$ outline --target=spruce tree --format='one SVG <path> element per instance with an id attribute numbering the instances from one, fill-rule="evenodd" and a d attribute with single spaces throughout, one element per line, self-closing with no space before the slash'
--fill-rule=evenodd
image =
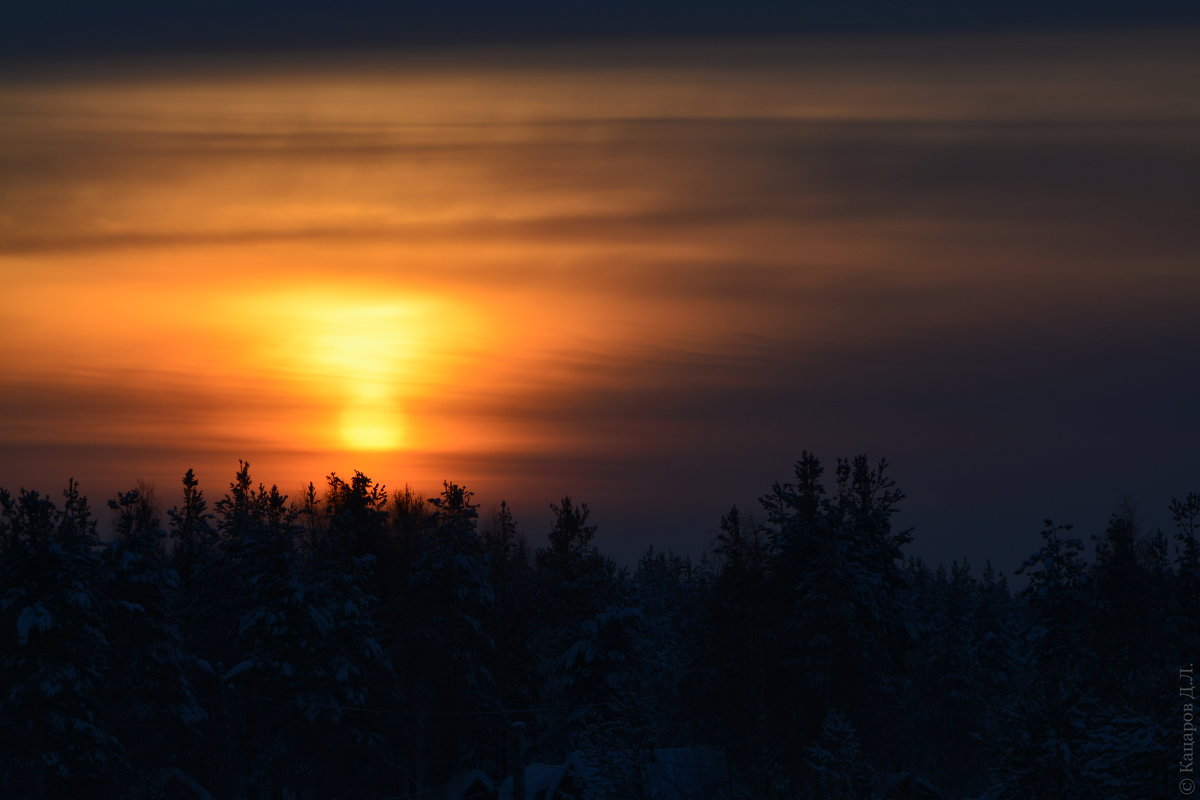
<path id="1" fill-rule="evenodd" d="M 190 677 L 194 665 L 171 613 L 171 594 L 178 589 L 178 575 L 169 565 L 163 544 L 166 537 L 146 486 L 122 493 L 107 504 L 115 513 L 115 535 L 104 550 L 104 586 L 109 613 L 105 621 L 112 650 L 112 672 L 106 688 L 114 703 L 113 716 L 137 782 L 147 795 L 159 790 L 169 776 L 181 768 L 191 771 L 190 756 L 201 740 L 206 714 L 195 696 Z M 155 730 L 155 736 L 146 736 L 146 730 Z"/>
<path id="2" fill-rule="evenodd" d="M 41 799 L 81 796 L 116 797 L 119 781 L 129 775 L 122 749 L 114 735 L 105 685 L 110 676 L 111 647 L 105 632 L 108 611 L 100 585 L 100 565 L 95 521 L 77 483 L 70 481 L 60 511 L 49 498 L 35 491 L 21 490 L 15 497 L 0 489 L 0 737 L 0 780 L 9 795 Z"/>

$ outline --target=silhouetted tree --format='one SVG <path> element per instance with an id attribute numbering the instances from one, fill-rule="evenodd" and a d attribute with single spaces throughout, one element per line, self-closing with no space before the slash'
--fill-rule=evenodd
<path id="1" fill-rule="evenodd" d="M 826 715 L 815 743 L 806 748 L 805 764 L 809 798 L 825 800 L 872 800 L 876 795 L 874 770 L 862 751 L 857 735 L 851 722 L 836 709 L 831 709 Z"/>
<path id="2" fill-rule="evenodd" d="M 569 496 L 563 498 L 560 504 L 550 504 L 555 517 L 548 539 L 548 546 L 537 550 L 535 556 L 539 594 L 543 599 L 542 631 L 548 638 L 544 651 L 556 658 L 575 642 L 580 627 L 608 606 L 616 570 L 599 552 L 592 541 L 597 527 L 587 523 L 591 512 L 586 503 L 575 504 Z"/>
<path id="3" fill-rule="evenodd" d="M 503 501 L 487 526 L 482 529 L 482 544 L 494 598 L 493 611 L 489 626 L 495 641 L 494 669 L 497 698 L 506 707 L 526 707 L 534 704 L 538 696 L 539 682 L 536 657 L 533 646 L 538 599 L 535 594 L 534 577 L 526 542 L 519 532 L 511 508 Z"/>
<path id="4" fill-rule="evenodd" d="M 773 527 L 768 577 L 776 607 L 770 614 L 782 632 L 768 679 L 772 706 L 767 718 L 770 736 L 796 746 L 810 741 L 827 710 L 836 706 L 853 719 L 860 710 L 874 718 L 896 702 L 900 688 L 901 656 L 907 645 L 907 632 L 900 612 L 904 580 L 901 568 L 902 546 L 910 540 L 909 533 L 892 531 L 891 520 L 903 496 L 887 473 L 887 461 L 872 466 L 864 455 L 836 464 L 834 494 L 828 496 L 821 481 L 822 468 L 816 456 L 805 452 L 795 468 L 796 483 L 778 485 L 761 501 Z M 863 704 L 862 686 L 871 685 L 871 703 Z M 796 753 L 788 753 L 788 762 L 799 763 Z"/>
<path id="5" fill-rule="evenodd" d="M 411 769 L 417 789 L 425 790 L 477 758 L 475 722 L 467 712 L 498 707 L 494 692 L 494 643 L 488 626 L 494 601 L 477 529 L 478 507 L 466 487 L 446 481 L 440 496 L 429 500 L 428 534 L 421 538 L 421 547 L 410 572 L 406 644 L 409 668 L 403 673 L 406 708 L 413 713 L 405 723 L 412 759 Z M 437 712 L 425 717 L 418 712 Z"/>
<path id="6" fill-rule="evenodd" d="M 118 494 L 108 505 L 115 513 L 115 536 L 104 550 L 104 587 L 109 611 L 106 621 L 107 637 L 111 646 L 111 670 L 104 692 L 113 704 L 112 717 L 135 777 L 129 782 L 139 789 L 136 796 L 155 797 L 180 767 L 191 771 L 190 756 L 201 740 L 206 715 L 192 689 L 193 657 L 186 651 L 172 611 L 171 595 L 178 590 L 178 575 L 169 565 L 164 546 L 165 537 L 148 486 Z M 154 730 L 155 736 L 146 736 L 147 730 Z"/>
<path id="7" fill-rule="evenodd" d="M 8 794 L 42 800 L 61 797 L 116 796 L 120 778 L 128 775 L 124 754 L 113 732 L 102 689 L 109 673 L 111 648 L 105 632 L 109 611 L 98 588 L 100 564 L 96 549 L 99 541 L 87 502 L 73 480 L 65 491 L 62 510 L 39 492 L 23 490 L 15 497 L 0 489 L 0 737 L 0 776 Z"/>
<path id="8" fill-rule="evenodd" d="M 706 720 L 706 726 L 745 769 L 750 780 L 759 782 L 757 790 L 765 794 L 769 788 L 761 783 L 768 776 L 759 763 L 764 751 L 774 746 L 765 729 L 769 703 L 769 680 L 779 646 L 770 615 L 775 612 L 767 579 L 768 552 L 760 526 L 746 520 L 735 507 L 722 517 L 715 550 L 718 566 L 707 608 L 704 638 L 699 659 L 703 670 L 693 701 L 698 708 L 714 708 L 718 712 L 715 719 Z"/>
<path id="9" fill-rule="evenodd" d="M 897 771 L 921 776 L 954 796 L 987 796 L 996 800 L 1142 800 L 1169 795 L 1179 659 L 1200 645 L 1200 494 L 1170 502 L 1175 536 L 1144 528 L 1127 502 L 1098 534 L 1091 563 L 1067 527 L 1047 522 L 1038 549 L 1018 571 L 1027 583 L 1015 596 L 998 572 L 901 560 L 909 534 L 891 527 L 901 496 L 883 462 L 838 461 L 828 485 L 821 461 L 805 451 L 788 481 L 762 496 L 763 524 L 732 510 L 721 518 L 712 557 L 693 560 L 650 548 L 631 573 L 600 553 L 587 504 L 561 499 L 545 546 L 530 553 L 506 502 L 481 528 L 472 492 L 450 481 L 429 501 L 408 488 L 393 495 L 358 471 L 346 481 L 331 473 L 323 493 L 311 483 L 296 502 L 253 481 L 244 461 L 211 513 L 191 469 L 165 533 L 148 486 L 118 494 L 110 504 L 114 536 L 102 545 L 86 501 L 72 480 L 60 508 L 37 492 L 0 493 L 0 784 L 11 797 L 152 800 L 180 796 L 259 800 L 430 796 L 459 769 L 505 772 L 502 731 L 516 718 L 528 723 L 531 758 L 557 764 L 574 752 L 585 798 L 653 798 L 662 787 L 663 772 L 686 764 L 661 748 L 722 744 L 729 758 L 728 793 L 783 800 L 877 797 Z"/>

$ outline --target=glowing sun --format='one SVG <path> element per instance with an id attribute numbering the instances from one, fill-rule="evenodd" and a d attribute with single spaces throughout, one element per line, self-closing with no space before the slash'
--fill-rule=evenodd
<path id="1" fill-rule="evenodd" d="M 380 392 L 357 397 L 348 403 L 342 413 L 340 423 L 340 433 L 343 444 L 350 449 L 360 451 L 386 451 L 398 449 L 403 441 L 403 423 L 395 401 Z"/>

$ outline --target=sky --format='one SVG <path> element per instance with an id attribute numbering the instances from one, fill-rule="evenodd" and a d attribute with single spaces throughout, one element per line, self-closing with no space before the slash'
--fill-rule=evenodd
<path id="1" fill-rule="evenodd" d="M 960 31 L 902 20 L 874 26 L 796 24 L 722 32 L 702 19 L 673 36 L 656 29 L 589 37 L 553 18 L 531 39 L 515 35 L 534 3 L 488 37 L 446 35 L 451 19 L 436 12 L 391 46 L 368 39 L 368 24 L 316 46 L 318 7 L 299 5 L 292 38 L 177 37 L 183 18 L 140 16 L 109 49 L 76 47 L 51 12 L 28 12 L 26 45 L 0 72 L 0 264 L 5 322 L 0 337 L 0 486 L 56 490 L 74 475 L 95 503 L 144 479 L 171 505 L 183 470 L 194 466 L 211 499 L 220 495 L 243 457 L 256 478 L 290 493 L 334 470 L 435 493 L 444 478 L 467 484 L 487 509 L 507 498 L 534 544 L 545 538 L 550 502 L 568 494 L 592 504 L 600 548 L 628 563 L 648 546 L 695 554 L 710 545 L 720 515 L 735 503 L 749 510 L 800 455 L 886 457 L 908 499 L 899 523 L 915 526 L 912 553 L 936 561 L 989 559 L 1008 573 L 1034 548 L 1044 516 L 1096 533 L 1124 495 L 1137 499 L 1148 523 L 1166 525 L 1165 502 L 1200 487 L 1199 224 L 1200 28 L 1163 24 L 1018 26 L 989 19 Z"/>

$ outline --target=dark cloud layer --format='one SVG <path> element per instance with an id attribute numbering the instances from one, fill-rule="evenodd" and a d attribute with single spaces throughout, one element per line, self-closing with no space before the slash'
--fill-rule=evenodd
<path id="1" fill-rule="evenodd" d="M 302 50 L 317 47 L 435 45 L 506 42 L 542 43 L 604 37 L 608 38 L 833 32 L 898 32 L 1120 25 L 1194 21 L 1199 17 L 1194 4 L 1178 0 L 1145 0 L 1135 3 L 1100 0 L 1018 0 L 967 3 L 939 0 L 902 3 L 874 0 L 845 3 L 750 0 L 715 2 L 592 0 L 565 3 L 558 0 L 521 0 L 501 4 L 480 0 L 413 2 L 362 0 L 334 5 L 313 0 L 249 0 L 152 2 L 148 0 L 115 0 L 103 4 L 78 0 L 51 0 L 9 9 L 0 44 L 10 56 L 145 52 L 257 50 Z"/>

